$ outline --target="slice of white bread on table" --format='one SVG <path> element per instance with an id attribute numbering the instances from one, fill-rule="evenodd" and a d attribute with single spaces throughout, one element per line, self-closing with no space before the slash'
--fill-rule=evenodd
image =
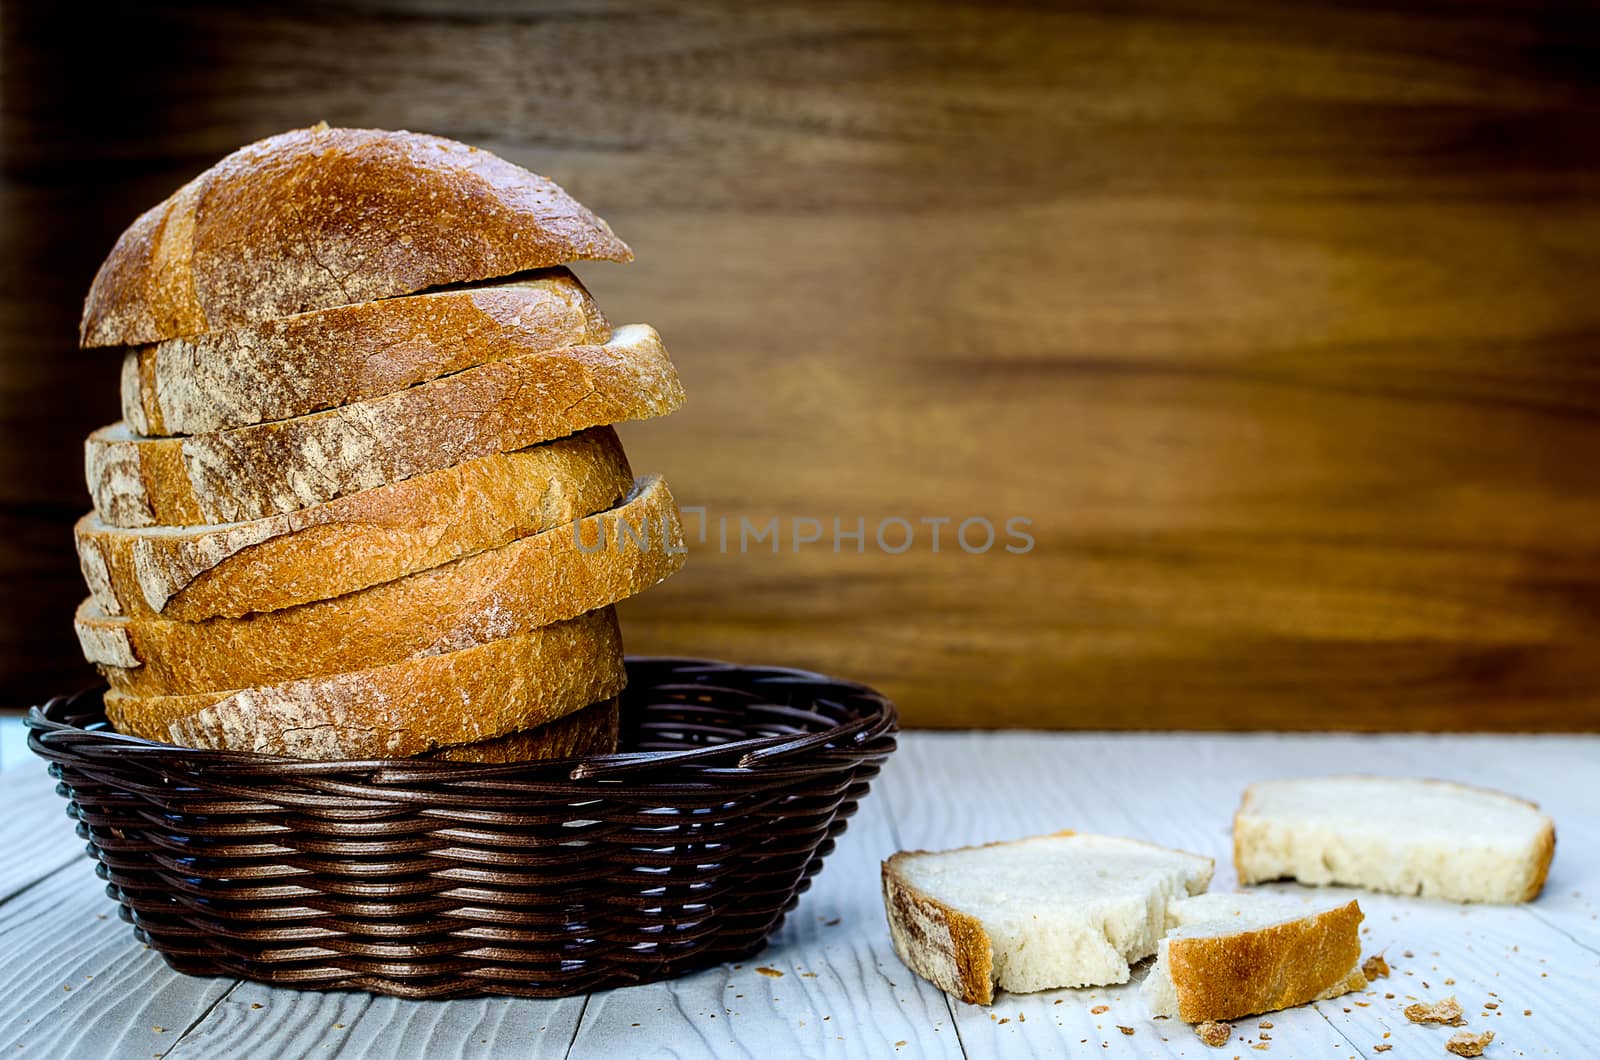
<path id="1" fill-rule="evenodd" d="M 335 597 L 426 569 L 606 510 L 628 494 L 634 481 L 619 440 L 609 427 L 598 427 L 567 438 L 508 453 L 494 454 L 296 511 L 238 523 L 189 527 L 112 528 L 91 513 L 74 527 L 80 564 L 96 607 L 105 615 L 163 616 L 191 622 L 217 616 L 237 617 Z"/>
<path id="2" fill-rule="evenodd" d="M 604 343 L 612 336 L 609 322 L 574 275 L 562 267 L 504 283 L 447 290 L 321 310 L 220 331 L 182 337 L 129 350 L 122 369 L 122 416 L 135 433 L 151 436 L 202 433 L 299 416 L 379 396 L 493 360 L 566 347 Z"/>
<path id="3" fill-rule="evenodd" d="M 1063 832 L 1050 835 L 934 853 L 918 851 L 896 853 L 882 865 L 883 893 L 894 949 L 906 966 L 948 993 L 970 1003 L 991 1004 L 996 987 L 1016 992 L 1128 982 L 1131 964 L 1155 953 L 1166 926 L 1165 913 L 1169 900 L 1205 891 L 1214 866 L 1210 858 L 1129 839 Z"/>
<path id="4" fill-rule="evenodd" d="M 1362 970 L 1360 930 L 1363 915 L 1356 901 L 1318 906 L 1280 895 L 1210 893 L 1176 900 L 1167 909 L 1167 934 L 1161 939 L 1154 964 L 1140 989 L 1152 1016 L 1176 1017 L 1188 1023 L 1229 1020 L 1338 996 L 1368 985 Z"/>
<path id="5" fill-rule="evenodd" d="M 487 764 L 504 764 L 549 759 L 611 754 L 617 751 L 620 725 L 619 700 L 615 696 L 541 726 L 470 744 L 442 746 L 419 757 L 448 761 Z"/>
<path id="6" fill-rule="evenodd" d="M 84 652 L 117 692 L 138 696 L 171 695 L 258 686 L 396 662 L 417 656 L 448 652 L 521 633 L 611 604 L 659 584 L 683 565 L 686 549 L 677 507 L 663 479 L 647 475 L 619 507 L 501 546 L 346 595 L 237 619 L 215 618 L 200 622 L 106 616 L 89 603 L 79 609 L 75 626 Z"/>
<path id="7" fill-rule="evenodd" d="M 79 327 L 84 347 L 151 343 L 341 305 L 376 301 L 444 285 L 489 279 L 581 260 L 630 261 L 633 254 L 608 226 L 554 183 L 482 150 L 439 137 L 407 132 L 330 128 L 326 124 L 273 136 L 233 152 L 135 220 L 121 236 L 94 278 Z"/>
<path id="8" fill-rule="evenodd" d="M 1555 848 L 1554 822 L 1534 804 L 1500 792 L 1446 781 L 1353 776 L 1267 781 L 1248 786 L 1233 825 L 1234 861 L 1241 884 L 1286 878 L 1313 885 L 1340 884 L 1389 893 L 1464 902 L 1512 903 L 1533 900 L 1544 886 Z"/>
<path id="9" fill-rule="evenodd" d="M 596 426 L 669 414 L 684 402 L 681 385 L 657 333 L 645 324 L 618 327 L 609 343 L 550 350 L 483 364 L 384 396 L 296 418 L 178 438 L 148 438 L 134 434 L 122 423 L 96 431 L 86 442 L 86 477 L 98 516 L 109 525 L 127 527 L 237 522 L 297 510 L 495 453 L 516 450 Z"/>
<path id="10" fill-rule="evenodd" d="M 546 724 L 619 693 L 626 681 L 621 638 L 613 609 L 605 608 L 569 620 L 460 650 L 346 672 L 257 687 L 174 696 L 138 697 L 110 690 L 104 694 L 107 717 L 119 732 L 189 747 L 256 752 L 310 759 L 409 757 L 443 746 L 473 743 Z"/>

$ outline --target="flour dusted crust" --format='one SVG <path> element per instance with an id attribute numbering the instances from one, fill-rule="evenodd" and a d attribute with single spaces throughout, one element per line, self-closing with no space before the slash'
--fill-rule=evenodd
<path id="1" fill-rule="evenodd" d="M 1166 961 L 1178 997 L 1178 1017 L 1186 1022 L 1226 1021 L 1334 997 L 1366 987 L 1367 980 L 1361 969 L 1359 928 L 1364 916 L 1356 901 L 1305 918 L 1221 935 L 1178 936 L 1167 939 Z"/>
<path id="2" fill-rule="evenodd" d="M 75 621 L 81 647 L 117 692 L 145 697 L 267 685 L 453 651 L 524 632 L 611 604 L 655 585 L 682 567 L 685 548 L 682 526 L 670 491 L 659 475 L 640 479 L 627 500 L 616 508 L 479 553 L 345 595 L 237 619 L 217 618 L 199 622 L 105 616 L 89 602 L 80 608 Z"/>
<path id="3" fill-rule="evenodd" d="M 106 715 L 118 731 L 187 747 L 245 751 L 319 760 L 376 757 L 409 757 L 446 745 L 473 743 L 546 724 L 618 693 L 626 683 L 621 639 L 614 612 L 608 607 L 573 619 L 464 649 L 360 670 L 237 690 L 173 696 L 136 697 L 112 690 L 105 694 Z"/>
<path id="4" fill-rule="evenodd" d="M 683 403 L 683 390 L 657 333 L 644 324 L 620 327 L 607 344 L 564 348 L 491 362 L 385 396 L 297 418 L 181 438 L 152 439 L 134 435 L 121 423 L 95 432 L 86 442 L 86 475 L 98 515 L 112 526 L 187 525 L 244 521 L 304 508 L 497 452 L 519 449 L 594 426 L 669 414 Z"/>
<path id="5" fill-rule="evenodd" d="M 620 724 L 619 701 L 614 697 L 542 726 L 471 744 L 441 747 L 423 756 L 431 759 L 484 764 L 501 764 L 548 759 L 610 754 L 617 750 Z"/>
<path id="6" fill-rule="evenodd" d="M 628 493 L 634 481 L 618 438 L 609 427 L 600 427 L 560 440 L 509 453 L 495 454 L 300 510 L 239 523 L 197 527 L 117 528 L 88 514 L 75 527 L 78 555 L 94 602 L 104 615 L 164 616 L 189 621 L 275 610 L 342 595 L 481 551 L 611 508 Z"/>
<path id="7" fill-rule="evenodd" d="M 606 224 L 550 181 L 477 148 L 427 134 L 318 126 L 270 137 L 227 156 L 139 218 L 120 237 L 92 282 L 79 330 L 83 346 L 134 345 L 209 332 L 334 306 L 385 299 L 447 284 L 477 281 L 588 259 L 629 261 L 633 254 Z"/>
<path id="8" fill-rule="evenodd" d="M 123 361 L 122 416 L 135 433 L 150 436 L 194 434 L 295 417 L 383 395 L 475 365 L 534 352 L 608 342 L 611 332 L 608 321 L 578 280 L 565 268 L 546 271 L 514 282 L 450 290 L 338 307 L 175 339 L 130 350 Z"/>

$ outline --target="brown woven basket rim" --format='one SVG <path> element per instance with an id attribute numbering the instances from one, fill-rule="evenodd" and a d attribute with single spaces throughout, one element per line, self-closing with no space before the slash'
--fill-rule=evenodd
<path id="1" fill-rule="evenodd" d="M 132 754 L 166 756 L 183 761 L 188 770 L 204 773 L 211 788 L 226 775 L 330 778 L 335 775 L 363 774 L 363 783 L 383 786 L 448 779 L 483 779 L 516 776 L 522 792 L 531 773 L 547 776 L 562 791 L 574 783 L 625 779 L 631 774 L 683 768 L 683 780 L 694 787 L 716 778 L 756 774 L 782 775 L 787 760 L 839 744 L 869 744 L 898 731 L 898 713 L 892 701 L 868 685 L 807 670 L 769 665 L 747 665 L 694 656 L 628 655 L 627 666 L 703 667 L 707 673 L 765 674 L 764 687 L 780 687 L 785 683 L 829 685 L 876 708 L 858 712 L 853 720 L 820 731 L 749 738 L 678 751 L 640 751 L 506 763 L 484 763 L 418 758 L 383 758 L 308 760 L 252 752 L 193 748 L 158 742 L 104 728 L 93 729 L 54 717 L 69 704 L 102 695 L 108 686 L 100 683 L 31 707 L 24 719 L 30 749 L 46 759 L 54 757 L 46 748 L 52 735 L 71 733 L 78 740 L 90 739 L 104 746 L 115 745 Z M 704 693 L 708 687 L 733 692 L 713 682 L 709 686 L 684 682 L 654 686 L 655 690 Z M 801 769 L 815 769 L 813 761 Z"/>

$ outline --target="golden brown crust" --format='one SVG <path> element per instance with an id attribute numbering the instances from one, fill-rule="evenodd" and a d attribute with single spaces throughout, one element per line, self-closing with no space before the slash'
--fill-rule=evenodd
<path id="1" fill-rule="evenodd" d="M 907 859 L 926 853 L 908 850 L 893 855 L 881 865 L 882 888 L 892 941 L 901 960 L 912 970 L 946 992 L 968 1003 L 987 1005 L 994 1001 L 993 944 L 979 920 L 922 892 L 907 881 L 899 867 Z"/>
<path id="2" fill-rule="evenodd" d="M 1538 897 L 1546 882 L 1556 847 L 1556 834 L 1553 821 L 1547 820 L 1545 827 L 1538 838 L 1533 856 L 1532 871 L 1528 886 L 1522 896 L 1522 901 L 1531 901 Z"/>
<path id="3" fill-rule="evenodd" d="M 541 272 L 515 282 L 458 289 L 339 307 L 166 341 L 130 350 L 123 364 L 123 417 L 136 433 L 148 436 L 196 434 L 294 417 L 387 394 L 482 363 L 561 348 L 605 343 L 612 333 L 608 321 L 576 277 L 564 268 Z"/>
<path id="4" fill-rule="evenodd" d="M 681 567 L 686 546 L 672 493 L 657 475 L 641 479 L 627 502 L 615 509 L 433 568 L 341 596 L 242 618 L 184 622 L 161 618 L 108 618 L 87 605 L 79 610 L 76 625 L 85 653 L 116 690 L 132 695 L 153 696 L 249 687 L 385 664 L 419 655 L 450 651 L 524 632 L 617 602 L 665 579 Z"/>
<path id="5" fill-rule="evenodd" d="M 543 725 L 619 693 L 625 682 L 621 638 L 613 609 L 605 608 L 565 622 L 453 652 L 269 686 L 175 696 L 135 697 L 112 691 L 105 693 L 106 715 L 118 731 L 182 746 L 320 759 L 414 756 L 439 746 L 472 743 Z"/>
<path id="6" fill-rule="evenodd" d="M 438 748 L 423 757 L 441 760 L 487 764 L 499 764 L 560 758 L 610 754 L 616 752 L 619 733 L 619 701 L 613 697 L 545 725 L 476 743 Z"/>
<path id="7" fill-rule="evenodd" d="M 292 511 L 494 453 L 519 449 L 595 426 L 664 415 L 682 405 L 683 391 L 658 335 L 646 325 L 621 327 L 606 345 L 565 348 L 488 363 L 382 397 L 301 417 L 182 438 L 149 439 L 130 434 L 121 423 L 95 432 L 86 442 L 86 471 L 97 514 L 110 526 L 185 525 L 242 521 Z"/>
<path id="8" fill-rule="evenodd" d="M 1190 1023 L 1230 1019 L 1290 1007 L 1366 986 L 1361 970 L 1359 925 L 1364 917 L 1357 902 L 1353 902 L 1309 917 L 1227 935 L 1179 936 L 1167 940 L 1167 965 L 1177 994 L 1180 1019 Z"/>
<path id="9" fill-rule="evenodd" d="M 137 219 L 120 238 L 95 277 L 84 307 L 79 339 L 84 346 L 133 345 L 207 332 L 338 305 L 375 301 L 441 285 L 489 279 L 584 259 L 631 261 L 631 251 L 606 225 L 552 182 L 490 154 L 444 138 L 405 132 L 320 127 L 281 134 L 235 151 Z"/>
<path id="10" fill-rule="evenodd" d="M 469 555 L 609 509 L 628 493 L 634 481 L 619 440 L 610 428 L 604 427 L 513 453 L 496 454 L 296 511 L 241 523 L 190 528 L 131 529 L 107 526 L 91 513 L 74 528 L 79 556 L 95 603 L 105 615 L 162 616 L 187 621 L 276 610 L 352 592 Z"/>

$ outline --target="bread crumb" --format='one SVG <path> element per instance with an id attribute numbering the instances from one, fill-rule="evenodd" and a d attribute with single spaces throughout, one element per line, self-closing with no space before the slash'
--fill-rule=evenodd
<path id="1" fill-rule="evenodd" d="M 1136 1033 L 1133 1027 L 1118 1025 L 1117 1028 L 1124 1036 L 1132 1036 Z"/>
<path id="2" fill-rule="evenodd" d="M 1382 954 L 1375 954 L 1365 960 L 1362 966 L 1363 973 L 1368 980 L 1390 977 L 1390 968 Z"/>
<path id="3" fill-rule="evenodd" d="M 1490 1010 L 1495 1010 L 1499 1008 L 1499 1003 L 1490 1001 L 1492 1002 L 1485 1002 L 1483 1007 Z"/>
<path id="4" fill-rule="evenodd" d="M 772 978 L 782 978 L 784 973 L 776 969 L 765 966 L 758 966 L 755 970 L 760 974 Z"/>
<path id="5" fill-rule="evenodd" d="M 1479 1033 L 1463 1030 L 1455 1033 L 1446 1044 L 1446 1048 L 1449 1052 L 1462 1057 L 1478 1057 L 1483 1055 L 1485 1049 L 1495 1038 L 1494 1031 L 1486 1031 Z"/>
<path id="6" fill-rule="evenodd" d="M 1272 1030 L 1274 1026 L 1273 1022 L 1263 1021 L 1259 1023 L 1259 1028 L 1263 1030 Z"/>
<path id="7" fill-rule="evenodd" d="M 1526 1017 L 1532 1015 L 1531 1009 L 1524 1009 L 1522 1014 Z"/>
<path id="8" fill-rule="evenodd" d="M 1386 1052 L 1392 1050 L 1393 1044 L 1381 1043 L 1373 1046 L 1373 1050 L 1376 1052 Z"/>
<path id="9" fill-rule="evenodd" d="M 1453 1024 L 1461 1019 L 1463 1010 L 1457 999 L 1453 996 L 1430 1004 L 1419 1002 L 1405 1007 L 1404 1014 L 1412 1023 L 1430 1023 Z"/>
<path id="10" fill-rule="evenodd" d="M 1109 1006 L 1102 1004 L 1103 1005 L 1098 1005 L 1091 1008 L 1091 1014 L 1102 1014 L 1109 1011 Z"/>
<path id="11" fill-rule="evenodd" d="M 1219 1048 L 1227 1044 L 1231 1038 L 1232 1028 L 1229 1023 L 1217 1021 L 1205 1021 L 1194 1028 L 1196 1034 L 1204 1044 L 1214 1048 Z"/>

